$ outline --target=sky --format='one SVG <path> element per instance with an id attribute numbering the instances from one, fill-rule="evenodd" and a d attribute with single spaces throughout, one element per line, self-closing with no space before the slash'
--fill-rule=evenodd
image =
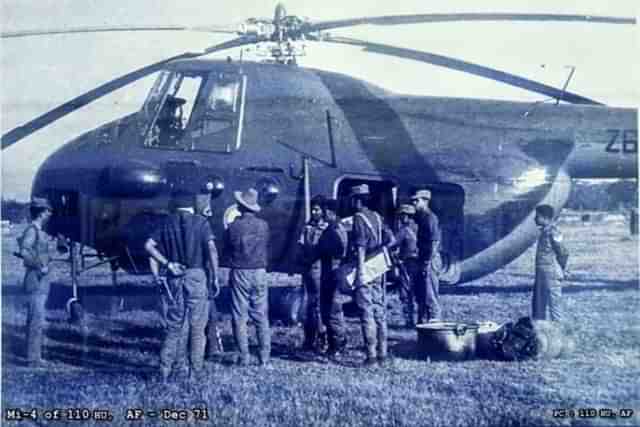
<path id="1" fill-rule="evenodd" d="M 558 87 L 562 86 L 572 65 L 577 69 L 568 89 L 613 106 L 638 107 L 640 96 L 639 33 L 636 26 L 571 23 L 467 23 L 412 24 L 392 27 L 366 26 L 331 31 L 332 35 L 347 36 L 450 56 L 500 69 Z M 187 51 L 197 51 L 233 37 L 229 35 L 154 32 L 150 33 L 113 33 L 45 36 L 0 40 L 0 124 L 3 133 L 98 85 L 146 64 Z M 250 17 L 272 17 L 276 2 L 248 0 L 221 1 L 115 0 L 0 0 L 0 23 L 2 31 L 106 25 L 236 25 Z M 301 65 L 349 74 L 399 93 L 422 95 L 467 97 L 535 102 L 544 97 L 484 79 L 421 63 L 366 53 L 355 47 L 308 43 L 306 56 L 299 61 Z M 387 2 L 328 0 L 291 0 L 284 3 L 288 13 L 306 17 L 314 21 L 394 14 L 476 12 L 549 13 L 637 16 L 640 2 L 633 0 L 606 2 L 599 0 L 576 0 L 559 2 L 555 0 L 461 0 L 437 3 L 411 0 Z M 2 152 L 2 193 L 5 198 L 28 199 L 33 178 L 39 166 L 56 149 L 76 136 L 138 109 L 152 81 L 152 76 L 124 88 L 60 120 Z M 213 55 L 238 57 L 238 49 Z"/>

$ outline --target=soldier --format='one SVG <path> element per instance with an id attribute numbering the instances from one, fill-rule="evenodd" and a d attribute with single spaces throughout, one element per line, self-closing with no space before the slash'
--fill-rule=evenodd
<path id="1" fill-rule="evenodd" d="M 403 313 L 405 317 L 405 326 L 411 329 L 415 328 L 416 321 L 415 316 L 415 291 L 420 282 L 421 269 L 418 260 L 417 233 L 418 227 L 412 217 L 416 212 L 415 208 L 411 205 L 407 204 L 401 204 L 397 211 L 398 219 L 398 231 L 396 234 L 398 253 L 398 257 L 405 274 L 401 274 L 400 283 L 400 297 L 403 303 Z"/>
<path id="2" fill-rule="evenodd" d="M 266 365 L 270 360 L 271 341 L 268 314 L 268 287 L 266 273 L 268 262 L 267 246 L 269 241 L 269 227 L 267 222 L 257 217 L 256 213 L 260 211 L 258 203 L 258 192 L 251 187 L 247 192 L 233 192 L 241 215 L 228 226 L 225 236 L 226 242 L 225 246 L 230 252 L 231 269 L 229 274 L 232 297 L 232 320 L 234 337 L 240 352 L 238 362 L 239 366 L 247 366 L 250 362 L 247 328 L 247 322 L 249 315 L 256 325 L 259 348 L 259 361 L 261 365 Z"/>
<path id="3" fill-rule="evenodd" d="M 336 356 L 343 352 L 347 343 L 345 335 L 345 325 L 342 305 L 338 296 L 337 271 L 346 257 L 348 246 L 347 232 L 341 224 L 337 215 L 338 203 L 336 199 L 327 199 L 324 204 L 325 218 L 328 224 L 320 237 L 315 250 L 315 257 L 321 260 L 321 281 L 320 304 L 322 319 L 327 328 L 328 342 L 328 356 Z"/>
<path id="4" fill-rule="evenodd" d="M 167 286 L 163 298 L 167 299 L 166 332 L 160 355 L 160 371 L 163 382 L 168 379 L 179 345 L 187 337 L 181 337 L 184 323 L 188 319 L 190 346 L 190 360 L 191 376 L 196 376 L 203 366 L 206 341 L 205 332 L 209 310 L 208 295 L 210 290 L 218 287 L 217 278 L 218 260 L 214 237 L 210 227 L 204 217 L 194 214 L 195 195 L 190 193 L 176 193 L 172 200 L 174 211 L 163 225 L 157 229 L 145 243 L 145 248 L 149 254 L 152 272 L 156 282 L 163 286 L 159 274 L 159 266 L 167 268 Z M 208 276 L 205 268 L 211 269 Z"/>
<path id="5" fill-rule="evenodd" d="M 415 220 L 418 226 L 417 242 L 420 266 L 422 273 L 421 285 L 416 288 L 416 298 L 418 302 L 418 323 L 440 320 L 441 314 L 441 307 L 439 299 L 439 284 L 438 273 L 442 263 L 439 253 L 441 234 L 438 218 L 429 206 L 432 194 L 429 190 L 423 189 L 416 192 L 411 198 L 416 210 Z"/>
<path id="6" fill-rule="evenodd" d="M 49 264 L 50 260 L 47 235 L 43 229 L 52 214 L 52 209 L 47 199 L 34 197 L 30 206 L 30 214 L 32 221 L 26 228 L 19 239 L 20 253 L 26 270 L 23 282 L 24 290 L 27 296 L 27 322 L 26 326 L 27 334 L 27 365 L 34 367 L 39 367 L 43 366 L 42 354 L 43 338 L 46 327 L 45 306 L 50 287 L 49 270 Z"/>
<path id="7" fill-rule="evenodd" d="M 320 308 L 321 280 L 321 264 L 319 260 L 313 260 L 313 255 L 321 235 L 328 225 L 324 217 L 323 204 L 326 199 L 322 196 L 315 196 L 311 201 L 311 217 L 309 221 L 304 227 L 298 242 L 301 250 L 303 268 L 302 279 L 307 298 L 307 308 L 304 327 L 304 340 L 302 348 L 305 351 L 321 350 L 326 340 L 326 329 L 321 318 Z"/>
<path id="8" fill-rule="evenodd" d="M 562 321 L 563 315 L 561 304 L 562 288 L 560 282 L 568 277 L 567 263 L 569 255 L 565 246 L 562 242 L 562 235 L 554 223 L 554 211 L 552 206 L 539 204 L 536 208 L 535 222 L 541 231 L 537 244 L 535 263 L 535 280 L 532 301 L 532 318 L 538 320 Z"/>
<path id="9" fill-rule="evenodd" d="M 378 362 L 382 364 L 386 362 L 388 357 L 387 344 L 387 329 L 385 291 L 382 277 L 366 282 L 364 276 L 364 268 L 365 258 L 380 249 L 383 245 L 390 246 L 395 243 L 395 238 L 378 213 L 373 211 L 368 208 L 370 194 L 368 185 L 364 184 L 351 188 L 351 203 L 355 210 L 351 243 L 353 256 L 356 261 L 355 301 L 360 313 L 362 330 L 367 353 L 365 366 L 371 366 Z"/>

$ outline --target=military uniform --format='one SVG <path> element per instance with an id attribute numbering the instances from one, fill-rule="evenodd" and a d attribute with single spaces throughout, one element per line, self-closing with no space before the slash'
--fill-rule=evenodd
<path id="1" fill-rule="evenodd" d="M 440 255 L 438 251 L 433 251 L 434 246 L 438 246 L 437 242 L 441 242 L 441 233 L 438 218 L 432 211 L 417 211 L 415 218 L 418 226 L 417 243 L 419 255 L 419 265 L 422 270 L 421 281 L 421 285 L 416 287 L 416 298 L 418 302 L 418 322 L 422 322 L 439 319 L 441 318 L 441 308 L 439 294 L 438 266 L 441 265 Z"/>
<path id="2" fill-rule="evenodd" d="M 562 291 L 561 282 L 564 278 L 564 271 L 568 257 L 566 249 L 562 241 L 562 235 L 555 225 L 551 224 L 542 228 L 537 244 L 535 263 L 535 279 L 532 303 L 532 318 L 538 320 L 546 320 L 561 321 L 563 317 L 561 302 Z"/>
<path id="3" fill-rule="evenodd" d="M 269 363 L 271 348 L 271 339 L 268 312 L 268 289 L 266 268 L 268 264 L 267 246 L 269 241 L 269 227 L 266 221 L 259 218 L 254 214 L 261 209 L 257 204 L 257 190 L 251 189 L 244 193 L 234 192 L 236 200 L 245 208 L 243 213 L 229 225 L 225 236 L 226 242 L 225 246 L 230 252 L 230 258 L 231 268 L 229 276 L 232 295 L 232 320 L 234 337 L 240 353 L 240 364 L 245 365 L 249 363 L 249 347 L 247 329 L 247 321 L 250 316 L 256 326 L 259 346 L 259 359 L 262 364 Z"/>
<path id="4" fill-rule="evenodd" d="M 160 252 L 173 264 L 179 264 L 184 267 L 183 274 L 176 275 L 167 271 L 167 284 L 173 300 L 167 295 L 163 295 L 164 303 L 167 307 L 165 325 L 166 334 L 161 348 L 160 359 L 161 374 L 166 378 L 170 372 L 180 345 L 186 342 L 187 337 L 183 336 L 184 324 L 188 319 L 190 349 L 189 355 L 192 372 L 198 372 L 203 366 L 206 342 L 205 331 L 209 314 L 208 289 L 205 268 L 208 261 L 209 244 L 215 239 L 206 218 L 186 211 L 179 211 L 167 218 L 166 222 L 150 236 L 157 245 Z"/>
<path id="5" fill-rule="evenodd" d="M 367 355 L 367 360 L 372 361 L 377 358 L 383 360 L 388 356 L 387 345 L 386 297 L 382 276 L 370 282 L 358 285 L 355 290 L 355 302 L 360 312 L 361 324 Z M 352 253 L 356 253 L 358 248 L 365 248 L 366 256 L 371 255 L 382 246 L 389 243 L 393 239 L 390 231 L 379 214 L 364 207 L 354 217 L 352 236 Z"/>
<path id="6" fill-rule="evenodd" d="M 320 335 L 326 333 L 325 326 L 322 320 L 320 307 L 321 289 L 321 264 L 319 260 L 314 261 L 312 258 L 320 237 L 329 224 L 322 220 L 320 221 L 311 221 L 306 224 L 301 234 L 299 241 L 305 266 L 302 276 L 303 283 L 307 297 L 307 310 L 305 318 L 304 332 L 305 338 L 303 347 L 310 348 L 317 344 Z"/>
<path id="7" fill-rule="evenodd" d="M 44 333 L 46 328 L 45 305 L 50 287 L 49 275 L 43 269 L 47 270 L 50 261 L 49 248 L 47 236 L 37 223 L 32 223 L 25 229 L 20 241 L 21 253 L 26 271 L 23 281 L 23 287 L 27 297 L 27 362 L 35 365 L 42 362 L 42 350 Z"/>
<path id="8" fill-rule="evenodd" d="M 418 260 L 417 233 L 418 229 L 417 225 L 412 219 L 406 224 L 401 224 L 398 229 L 396 236 L 398 252 L 398 257 L 406 270 L 409 281 L 404 280 L 400 280 L 400 297 L 403 303 L 403 312 L 407 326 L 411 326 L 415 325 L 415 310 L 416 292 L 421 283 L 421 271 L 420 264 Z"/>
<path id="9" fill-rule="evenodd" d="M 320 294 L 320 305 L 322 320 L 327 329 L 329 353 L 338 353 L 346 346 L 345 329 L 345 324 L 342 305 L 338 297 L 338 283 L 337 270 L 342 264 L 348 250 L 348 235 L 341 223 L 337 221 L 328 225 L 320 237 L 315 251 L 321 262 L 321 280 L 322 286 Z"/>

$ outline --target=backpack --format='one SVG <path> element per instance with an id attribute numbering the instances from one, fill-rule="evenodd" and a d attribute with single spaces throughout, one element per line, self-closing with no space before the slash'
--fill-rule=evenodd
<path id="1" fill-rule="evenodd" d="M 503 360 L 512 361 L 518 361 L 531 359 L 537 356 L 539 351 L 536 335 L 532 321 L 530 317 L 522 317 L 516 323 L 511 322 L 507 323 L 496 332 L 492 340 L 492 345 L 498 358 Z"/>

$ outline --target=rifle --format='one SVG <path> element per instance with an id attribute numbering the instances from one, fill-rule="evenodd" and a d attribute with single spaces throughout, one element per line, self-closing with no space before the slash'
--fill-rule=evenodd
<path id="1" fill-rule="evenodd" d="M 403 261 L 400 258 L 397 253 L 391 253 L 391 259 L 393 267 L 397 270 L 397 277 L 403 287 L 410 289 L 411 285 L 411 280 Z"/>
<path id="2" fill-rule="evenodd" d="M 161 278 L 156 278 L 158 279 L 154 280 L 154 284 L 159 288 L 160 293 L 166 297 L 169 301 L 171 305 L 175 305 L 175 300 L 173 295 L 166 281 Z"/>

